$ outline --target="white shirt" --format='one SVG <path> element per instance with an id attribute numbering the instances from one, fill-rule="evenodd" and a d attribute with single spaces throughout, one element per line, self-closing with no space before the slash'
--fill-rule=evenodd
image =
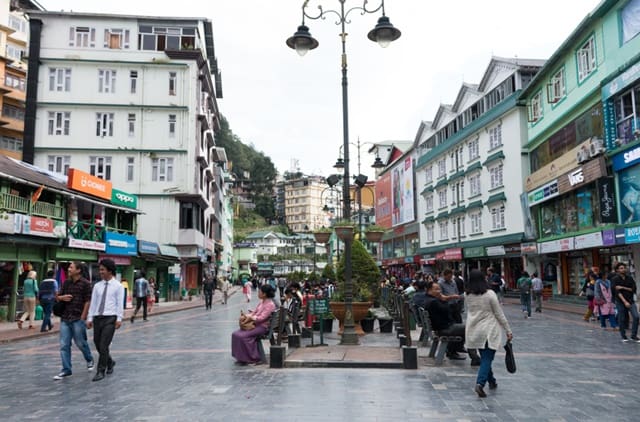
<path id="1" fill-rule="evenodd" d="M 122 321 L 124 312 L 124 289 L 120 282 L 115 278 L 112 278 L 108 283 L 104 280 L 96 283 L 92 291 L 91 303 L 89 309 L 87 319 L 88 322 L 92 322 L 95 315 L 96 316 L 101 316 L 98 312 L 104 291 L 105 287 L 107 287 L 107 294 L 105 301 L 104 311 L 102 315 L 107 316 L 117 316 L 117 321 Z"/>

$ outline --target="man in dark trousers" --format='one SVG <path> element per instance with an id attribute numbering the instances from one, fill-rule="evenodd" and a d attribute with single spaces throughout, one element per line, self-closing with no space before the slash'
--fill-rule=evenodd
<path id="1" fill-rule="evenodd" d="M 147 322 L 147 312 L 148 302 L 147 298 L 150 293 L 149 281 L 145 279 L 145 275 L 146 275 L 144 271 L 140 271 L 137 277 L 134 282 L 134 290 L 133 292 L 136 299 L 136 307 L 130 319 L 131 323 L 134 323 L 135 316 L 142 305 L 143 311 L 143 320 Z"/>
<path id="2" fill-rule="evenodd" d="M 500 275 L 496 273 L 493 267 L 489 267 L 487 270 L 487 278 L 489 286 L 496 294 L 501 304 L 503 302 L 502 289 L 502 279 Z"/>
<path id="3" fill-rule="evenodd" d="M 121 305 L 124 299 L 124 288 L 115 277 L 116 269 L 115 261 L 108 259 L 102 259 L 99 264 L 99 272 L 102 279 L 93 288 L 87 320 L 87 328 L 94 328 L 94 343 L 99 355 L 98 368 L 96 374 L 92 380 L 97 381 L 102 380 L 106 374 L 111 374 L 116 362 L 111 358 L 109 348 L 116 330 L 121 327 L 124 310 Z"/>
<path id="4" fill-rule="evenodd" d="M 212 309 L 212 299 L 215 287 L 215 285 L 212 277 L 206 277 L 203 282 L 203 290 L 205 301 L 205 309 L 210 310 Z"/>
<path id="5" fill-rule="evenodd" d="M 442 294 L 440 285 L 435 282 L 429 282 L 427 286 L 426 310 L 428 311 L 433 330 L 441 336 L 457 336 L 462 338 L 462 344 L 450 342 L 447 347 L 447 358 L 454 360 L 465 360 L 464 356 L 460 355 L 457 351 L 464 344 L 465 332 L 465 324 L 461 323 L 455 323 L 452 317 L 448 300 L 458 297 L 452 296 L 447 297 Z M 480 357 L 475 350 L 469 349 L 468 353 L 471 359 L 472 366 L 478 366 L 480 363 Z"/>
<path id="6" fill-rule="evenodd" d="M 636 292 L 636 282 L 631 276 L 627 275 L 627 266 L 623 263 L 618 263 L 615 267 L 616 274 L 611 281 L 611 290 L 615 296 L 615 300 L 618 313 L 618 321 L 620 333 L 623 342 L 630 342 L 626 335 L 626 331 L 628 322 L 628 313 L 631 313 L 632 318 L 631 335 L 631 340 L 640 344 L 640 340 L 637 336 L 638 332 L 639 319 L 640 319 L 637 307 L 634 301 L 634 296 Z"/>

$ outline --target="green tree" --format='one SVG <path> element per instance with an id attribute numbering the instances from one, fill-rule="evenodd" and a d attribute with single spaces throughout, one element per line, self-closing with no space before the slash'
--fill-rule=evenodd
<path id="1" fill-rule="evenodd" d="M 331 264 L 327 264 L 324 268 L 322 272 L 321 277 L 324 279 L 331 280 L 335 281 L 336 277 L 333 265 Z"/>
<path id="2" fill-rule="evenodd" d="M 352 241 L 351 256 L 352 280 L 354 300 L 372 300 L 375 302 L 379 300 L 380 291 L 379 287 L 379 283 L 381 276 L 379 269 L 371 255 L 366 250 L 362 243 L 357 240 Z M 344 280 L 345 258 L 343 253 L 338 264 L 336 273 L 341 293 L 344 294 Z"/>

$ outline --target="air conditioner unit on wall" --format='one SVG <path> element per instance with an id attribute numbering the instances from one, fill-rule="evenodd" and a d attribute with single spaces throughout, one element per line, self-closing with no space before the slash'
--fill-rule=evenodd
<path id="1" fill-rule="evenodd" d="M 590 157 L 595 157 L 605 152 L 605 150 L 604 143 L 602 139 L 594 138 L 593 137 L 590 143 L 589 152 Z"/>
<path id="2" fill-rule="evenodd" d="M 589 154 L 588 150 L 584 149 L 580 149 L 577 153 L 576 156 L 578 164 L 579 163 L 583 163 L 589 160 Z"/>

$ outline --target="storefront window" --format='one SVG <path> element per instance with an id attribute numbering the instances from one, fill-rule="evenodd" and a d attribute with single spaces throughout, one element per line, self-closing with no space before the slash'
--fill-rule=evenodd
<path id="1" fill-rule="evenodd" d="M 583 230 L 588 229 L 594 227 L 594 205 L 593 197 L 594 199 L 594 194 L 591 189 L 579 190 L 577 194 L 577 203 L 578 225 L 579 230 Z"/>
<path id="2" fill-rule="evenodd" d="M 390 258 L 394 257 L 393 250 L 393 243 L 392 241 L 388 241 L 383 243 L 383 258 L 387 259 Z"/>
<path id="3" fill-rule="evenodd" d="M 415 237 L 407 238 L 406 241 L 406 256 L 411 256 L 416 255 L 419 247 L 419 238 L 414 236 Z"/>
<path id="4" fill-rule="evenodd" d="M 600 222 L 593 216 L 598 215 L 597 205 L 595 198 L 594 186 L 590 186 L 570 193 L 560 198 L 546 202 L 540 207 L 540 216 L 541 238 L 549 237 L 592 228 Z"/>
<path id="5" fill-rule="evenodd" d="M 394 252 L 393 257 L 405 257 L 404 240 L 403 238 L 396 238 L 398 239 L 394 239 Z"/>

